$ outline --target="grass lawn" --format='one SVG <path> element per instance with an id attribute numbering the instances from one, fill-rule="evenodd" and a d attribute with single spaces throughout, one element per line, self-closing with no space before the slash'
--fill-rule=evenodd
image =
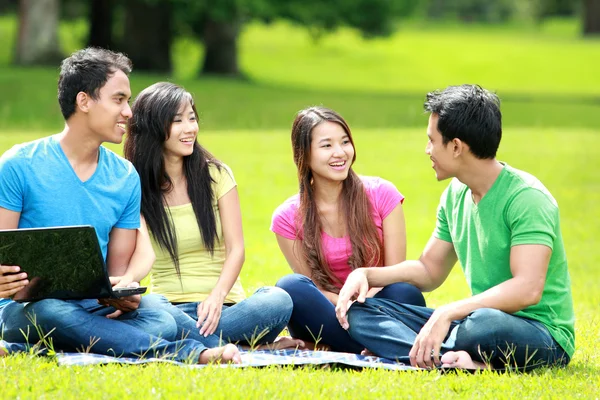
<path id="1" fill-rule="evenodd" d="M 236 397 L 258 398 L 268 396 L 287 398 L 316 396 L 345 397 L 352 395 L 390 397 L 401 393 L 407 396 L 431 395 L 432 389 L 437 397 L 454 395 L 515 398 L 576 396 L 591 397 L 600 382 L 600 334 L 597 329 L 600 286 L 600 255 L 596 243 L 598 211 L 600 192 L 596 171 L 600 168 L 600 153 L 596 132 L 574 129 L 568 132 L 568 143 L 562 130 L 514 128 L 506 131 L 499 158 L 538 176 L 554 194 L 561 207 L 562 227 L 568 253 L 577 318 L 577 352 L 570 366 L 563 370 L 545 370 L 529 375 L 440 376 L 435 373 L 394 373 L 381 371 L 351 372 L 311 369 L 292 370 L 275 368 L 238 371 L 211 368 L 194 371 L 168 366 L 58 368 L 53 360 L 25 356 L 11 357 L 0 361 L 3 368 L 0 384 L 7 399 L 25 392 L 36 398 L 47 392 L 54 397 L 71 397 L 88 396 L 101 387 L 105 398 L 116 398 L 124 393 L 131 396 L 175 396 L 187 393 L 206 393 L 217 398 Z M 252 131 L 202 132 L 200 140 L 233 169 L 239 186 L 247 248 L 247 260 L 241 276 L 247 293 L 263 285 L 272 284 L 289 270 L 268 228 L 273 209 L 296 190 L 295 175 L 287 130 L 275 130 L 258 135 Z M 405 207 L 410 257 L 417 257 L 433 229 L 436 204 L 445 184 L 436 182 L 424 153 L 425 135 L 423 129 L 397 129 L 381 130 L 355 129 L 358 159 L 355 168 L 359 173 L 379 175 L 393 181 L 406 197 Z M 438 290 L 427 295 L 428 305 L 435 306 L 469 295 L 458 265 L 446 283 Z M 0 138 L 0 152 L 13 144 L 39 135 L 9 135 Z"/>
<path id="2" fill-rule="evenodd" d="M 394 182 L 405 196 L 409 257 L 417 258 L 433 229 L 437 203 L 446 183 L 437 183 L 424 152 L 426 119 L 421 110 L 424 94 L 431 89 L 467 82 L 479 83 L 498 92 L 503 100 L 505 132 L 499 158 L 540 178 L 555 196 L 561 208 L 562 226 L 570 267 L 577 320 L 577 352 L 568 369 L 544 370 L 528 375 L 440 375 L 436 372 L 410 373 L 275 368 L 238 370 L 210 367 L 199 371 L 165 365 L 58 368 L 52 359 L 21 355 L 0 359 L 0 398 L 94 398 L 210 396 L 214 398 L 405 397 L 562 398 L 594 398 L 600 383 L 600 317 L 600 251 L 597 245 L 600 193 L 600 154 L 598 123 L 600 112 L 600 41 L 577 38 L 578 27 L 573 21 L 555 22 L 535 28 L 488 28 L 408 24 L 389 40 L 365 41 L 351 31 L 342 31 L 314 46 L 305 32 L 284 24 L 248 26 L 241 38 L 241 64 L 249 79 L 244 81 L 227 81 L 211 78 L 194 79 L 203 50 L 191 39 L 179 39 L 175 47 L 173 77 L 135 73 L 131 76 L 133 95 L 153 82 L 168 79 L 182 84 L 195 94 L 202 117 L 201 143 L 234 169 L 241 197 L 247 257 L 241 278 L 247 293 L 263 285 L 269 285 L 290 271 L 268 227 L 273 209 L 297 190 L 288 131 L 296 110 L 315 103 L 335 108 L 348 119 L 357 143 L 357 173 L 381 176 Z M 0 120 L 0 154 L 14 144 L 60 131 L 63 125 L 56 101 L 57 68 L 18 69 L 8 65 L 16 26 L 12 17 L 0 17 Z M 460 268 L 456 267 L 442 288 L 426 296 L 429 305 L 434 307 L 469 295 Z M 77 22 L 61 26 L 62 45 L 67 53 L 81 46 L 86 28 Z"/>

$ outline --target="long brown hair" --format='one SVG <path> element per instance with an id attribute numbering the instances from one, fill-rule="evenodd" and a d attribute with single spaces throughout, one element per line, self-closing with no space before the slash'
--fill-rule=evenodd
<path id="1" fill-rule="evenodd" d="M 323 107 L 311 107 L 306 109 L 299 111 L 293 123 L 291 137 L 294 161 L 297 167 L 298 174 L 300 203 L 297 215 L 296 225 L 301 227 L 303 234 L 301 255 L 312 271 L 312 278 L 317 285 L 324 289 L 336 293 L 340 291 L 333 283 L 344 284 L 332 273 L 323 253 L 321 241 L 322 224 L 318 211 L 314 194 L 313 175 L 310 166 L 312 134 L 313 129 L 322 122 L 327 121 L 339 124 L 345 131 L 354 148 L 354 144 L 349 126 L 343 118 L 333 110 Z M 345 220 L 346 230 L 351 242 L 352 252 L 348 262 L 351 269 L 380 265 L 382 261 L 383 244 L 372 218 L 372 207 L 362 182 L 351 166 L 347 177 L 343 182 L 339 205 Z M 352 165 L 356 158 L 356 151 L 352 160 Z"/>

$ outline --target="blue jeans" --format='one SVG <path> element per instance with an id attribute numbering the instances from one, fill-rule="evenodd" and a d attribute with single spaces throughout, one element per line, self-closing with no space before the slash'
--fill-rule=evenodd
<path id="1" fill-rule="evenodd" d="M 476 361 L 486 363 L 496 369 L 510 369 L 526 371 L 542 366 L 568 364 L 570 358 L 551 336 L 547 328 L 539 321 L 518 317 L 495 309 L 483 308 L 475 311 L 462 320 L 453 321 L 442 346 L 441 352 L 464 350 Z M 406 363 L 410 362 L 408 356 L 417 335 L 433 313 L 433 309 L 404 304 L 384 299 L 367 299 L 365 303 L 354 303 L 348 311 L 349 333 L 351 337 L 376 355 Z"/>
<path id="2" fill-rule="evenodd" d="M 177 324 L 177 338 L 185 337 L 201 341 L 210 347 L 221 345 L 219 338 L 226 342 L 240 342 L 246 344 L 260 344 L 273 342 L 278 335 L 285 327 L 289 320 L 292 310 L 292 302 L 288 294 L 282 290 L 274 287 L 262 287 L 251 296 L 240 302 L 231 306 L 223 305 L 220 321 L 214 334 L 206 338 L 200 335 L 199 330 L 196 325 L 198 319 L 197 312 L 199 302 L 181 303 L 173 306 L 168 300 L 161 296 L 154 297 L 151 301 L 145 302 L 144 307 L 165 310 L 174 318 Z"/>
<path id="3" fill-rule="evenodd" d="M 291 274 L 280 279 L 276 285 L 289 293 L 293 302 L 293 312 L 288 326 L 291 336 L 304 340 L 314 342 L 320 337 L 319 343 L 326 344 L 334 351 L 359 353 L 366 347 L 351 338 L 346 330 L 341 327 L 335 314 L 335 305 L 328 300 L 308 277 L 300 274 Z M 415 286 L 405 283 L 396 283 L 385 287 L 375 295 L 375 298 L 385 298 L 416 305 L 425 306 L 425 301 L 421 292 Z"/>
<path id="4" fill-rule="evenodd" d="M 182 361 L 189 360 L 197 360 L 201 352 L 207 348 L 202 342 L 187 340 L 174 341 L 177 332 L 175 322 L 169 314 L 161 310 L 141 309 L 124 314 L 116 319 L 109 319 L 105 316 L 113 312 L 115 308 L 99 305 L 95 299 L 66 301 L 53 299 L 48 299 L 26 304 L 11 303 L 3 311 L 2 316 L 8 335 L 3 339 L 10 342 L 33 344 L 41 339 L 28 317 L 32 318 L 39 329 L 52 340 L 52 344 L 57 350 L 70 351 L 87 351 L 116 356 L 145 357 L 163 356 Z M 29 330 L 29 336 L 24 338 L 19 329 Z M 9 351 L 24 350 L 18 346 L 10 346 Z M 144 304 L 149 296 L 144 296 L 140 305 Z"/>

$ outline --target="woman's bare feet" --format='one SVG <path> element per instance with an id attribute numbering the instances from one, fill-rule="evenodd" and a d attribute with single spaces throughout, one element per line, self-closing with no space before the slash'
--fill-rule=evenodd
<path id="1" fill-rule="evenodd" d="M 442 368 L 447 368 L 468 369 L 472 370 L 481 369 L 486 369 L 489 367 L 485 364 L 480 362 L 473 361 L 470 355 L 465 351 L 451 351 L 443 354 L 441 358 Z"/>
<path id="2" fill-rule="evenodd" d="M 239 351 L 237 347 L 233 344 L 227 344 L 227 345 L 220 347 L 208 349 L 202 352 L 199 358 L 199 364 L 207 364 L 212 362 L 221 363 L 226 363 L 230 362 L 236 364 L 241 364 L 241 356 Z"/>
<path id="3" fill-rule="evenodd" d="M 363 356 L 376 356 L 376 355 L 367 349 L 366 348 L 362 350 L 360 354 Z"/>
<path id="4" fill-rule="evenodd" d="M 296 349 L 301 350 L 314 350 L 329 351 L 330 347 L 324 344 L 316 344 L 312 342 L 306 341 L 288 336 L 280 336 L 272 343 L 258 346 L 253 349 L 261 349 L 266 348 L 270 350 Z"/>
<path id="5" fill-rule="evenodd" d="M 280 336 L 272 343 L 267 344 L 259 347 L 260 348 L 264 346 L 270 350 L 298 349 L 305 349 L 305 342 L 299 339 L 296 339 L 289 336 Z"/>

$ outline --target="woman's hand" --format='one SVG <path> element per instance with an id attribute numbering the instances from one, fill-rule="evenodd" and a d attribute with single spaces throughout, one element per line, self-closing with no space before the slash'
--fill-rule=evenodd
<path id="1" fill-rule="evenodd" d="M 217 329 L 220 319 L 225 295 L 213 291 L 206 299 L 199 304 L 197 310 L 198 320 L 196 326 L 201 330 L 198 332 L 206 337 L 213 334 Z"/>

